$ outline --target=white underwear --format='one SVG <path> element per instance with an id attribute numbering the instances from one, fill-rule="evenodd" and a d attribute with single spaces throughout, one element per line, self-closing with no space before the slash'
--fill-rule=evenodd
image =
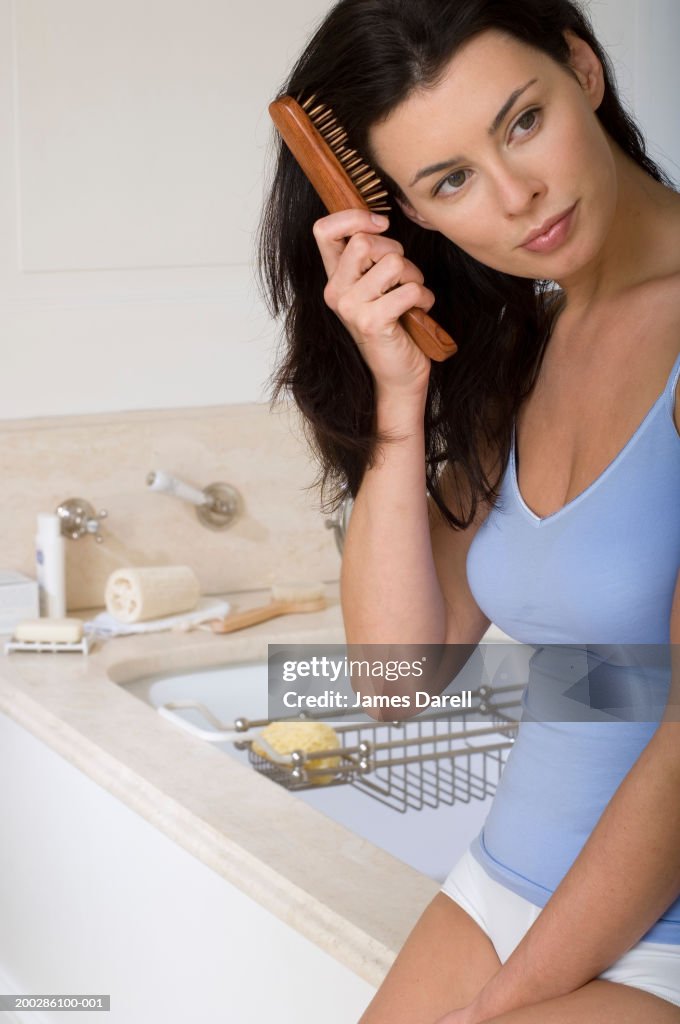
<path id="1" fill-rule="evenodd" d="M 531 903 L 491 878 L 468 850 L 455 865 L 442 886 L 442 891 L 464 909 L 490 938 L 502 963 L 504 963 L 540 914 L 542 908 Z M 602 979 L 632 986 L 651 993 L 680 1007 L 680 945 L 640 942 L 597 977 Z"/>

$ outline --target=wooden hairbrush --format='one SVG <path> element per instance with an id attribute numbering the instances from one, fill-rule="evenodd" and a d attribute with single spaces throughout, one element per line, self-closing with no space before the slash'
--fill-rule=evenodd
<path id="1" fill-rule="evenodd" d="M 387 212 L 390 208 L 386 201 L 387 193 L 375 171 L 353 150 L 349 148 L 346 133 L 329 107 L 316 101 L 314 95 L 301 104 L 289 96 L 285 96 L 272 102 L 269 107 L 270 116 L 287 146 L 330 213 L 348 209 L 367 209 L 373 212 Z M 456 352 L 457 346 L 447 333 L 421 309 L 413 308 L 399 319 L 412 339 L 427 357 L 435 361 L 443 361 Z"/>

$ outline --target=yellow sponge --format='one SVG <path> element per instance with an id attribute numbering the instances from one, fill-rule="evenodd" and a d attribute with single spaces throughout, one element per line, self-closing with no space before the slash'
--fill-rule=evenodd
<path id="1" fill-rule="evenodd" d="M 337 748 L 341 746 L 337 733 L 329 724 L 322 722 L 311 722 L 289 721 L 287 722 L 272 722 L 263 729 L 261 736 L 276 752 L 282 755 L 288 755 L 297 750 L 307 753 Z M 328 768 L 337 771 L 340 766 L 340 757 L 335 755 L 306 761 L 304 767 L 312 769 Z M 326 775 L 310 775 L 309 780 L 314 785 L 327 785 L 335 779 L 335 773 Z M 270 759 L 266 750 L 253 740 L 252 748 L 258 755 Z"/>

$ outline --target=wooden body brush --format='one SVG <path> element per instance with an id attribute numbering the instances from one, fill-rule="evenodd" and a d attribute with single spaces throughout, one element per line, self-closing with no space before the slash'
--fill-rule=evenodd
<path id="1" fill-rule="evenodd" d="M 347 143 L 347 136 L 330 109 L 312 97 L 300 104 L 290 96 L 285 96 L 270 103 L 269 113 L 281 136 L 330 213 L 348 209 L 368 209 L 374 212 L 387 212 L 389 207 L 385 202 L 387 193 L 377 175 Z M 432 360 L 442 361 L 455 353 L 457 346 L 447 333 L 421 309 L 415 308 L 401 316 L 401 323 L 418 347 Z"/>
<path id="2" fill-rule="evenodd" d="M 277 586 L 272 588 L 271 600 L 265 604 L 241 611 L 235 611 L 220 619 L 210 620 L 206 625 L 215 633 L 224 634 L 243 629 L 282 615 L 319 611 L 327 606 L 323 585 L 292 585 L 287 587 Z"/>

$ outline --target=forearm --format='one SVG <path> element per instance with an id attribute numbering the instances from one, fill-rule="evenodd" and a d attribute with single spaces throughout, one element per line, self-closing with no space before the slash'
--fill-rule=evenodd
<path id="1" fill-rule="evenodd" d="M 396 439 L 381 445 L 374 465 L 368 469 L 355 500 L 344 548 L 341 584 L 343 614 L 348 643 L 415 644 L 438 644 L 444 641 L 446 626 L 445 606 L 434 565 L 427 508 L 423 419 L 424 400 L 385 399 L 377 403 L 377 431 Z"/>
<path id="2" fill-rule="evenodd" d="M 479 1023 L 515 1008 L 570 993 L 596 977 L 636 943 L 680 893 L 680 723 L 662 725 L 619 788 L 572 867 L 526 936 L 474 1002 L 472 1018 Z"/>

